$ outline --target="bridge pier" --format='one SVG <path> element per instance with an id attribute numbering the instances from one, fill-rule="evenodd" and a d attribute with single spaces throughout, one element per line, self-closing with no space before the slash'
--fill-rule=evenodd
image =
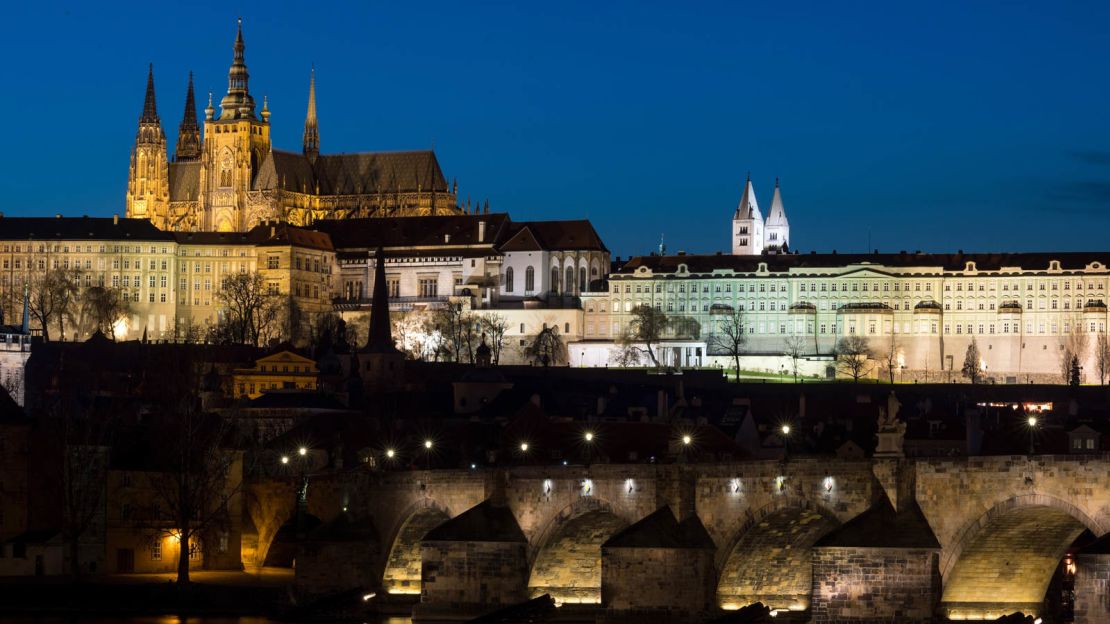
<path id="1" fill-rule="evenodd" d="M 1110 622 L 1110 538 L 1103 538 L 1085 549 L 1076 556 L 1074 624 L 1092 624 Z"/>

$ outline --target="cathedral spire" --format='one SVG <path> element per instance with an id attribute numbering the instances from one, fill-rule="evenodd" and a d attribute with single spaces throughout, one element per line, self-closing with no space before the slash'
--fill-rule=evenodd
<path id="1" fill-rule="evenodd" d="M 248 88 L 249 74 L 245 62 L 245 45 L 242 30 L 242 21 L 239 17 L 237 36 L 233 47 L 234 51 L 233 62 L 229 70 L 227 95 L 221 100 L 221 112 L 220 119 L 255 119 L 254 111 L 255 105 Z"/>
<path id="2" fill-rule="evenodd" d="M 185 104 L 183 119 L 179 127 L 179 134 L 175 150 L 175 161 L 184 161 L 197 159 L 200 155 L 200 132 L 196 112 L 193 79 L 193 73 L 190 71 Z"/>
<path id="3" fill-rule="evenodd" d="M 160 123 L 156 107 L 155 91 L 153 75 L 153 64 L 151 63 L 148 69 L 148 78 L 142 115 L 140 119 L 140 123 Z"/>
<path id="4" fill-rule="evenodd" d="M 319 153 L 319 138 L 316 108 L 315 81 L 314 65 L 310 74 L 310 84 L 308 101 L 303 138 L 303 153 L 311 159 L 315 159 Z"/>
<path id="5" fill-rule="evenodd" d="M 363 352 L 376 353 L 395 353 L 397 349 L 391 335 L 391 326 L 389 311 L 388 295 L 389 291 L 385 270 L 386 259 L 383 247 L 378 247 L 375 254 L 375 275 L 373 288 L 369 334 L 367 344 Z"/>

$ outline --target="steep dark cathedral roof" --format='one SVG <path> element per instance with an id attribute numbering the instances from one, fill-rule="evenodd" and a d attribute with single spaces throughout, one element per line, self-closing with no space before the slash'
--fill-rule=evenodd
<path id="1" fill-rule="evenodd" d="M 274 150 L 263 161 L 253 183 L 254 190 L 283 190 L 324 195 L 351 195 L 380 192 L 385 193 L 393 192 L 434 191 L 446 193 L 450 190 L 433 151 L 385 152 L 373 152 L 346 154 L 320 154 L 313 163 L 305 154 Z"/>
<path id="2" fill-rule="evenodd" d="M 183 162 L 173 162 L 168 164 L 169 174 L 170 201 L 196 201 L 200 194 L 200 177 L 201 161 L 185 161 Z"/>

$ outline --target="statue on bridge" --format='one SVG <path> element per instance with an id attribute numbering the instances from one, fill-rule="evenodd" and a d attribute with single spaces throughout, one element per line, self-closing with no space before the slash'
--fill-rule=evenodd
<path id="1" fill-rule="evenodd" d="M 877 431 L 878 444 L 875 453 L 875 457 L 898 458 L 904 457 L 903 447 L 906 430 L 906 423 L 897 418 L 901 405 L 893 391 L 891 391 L 888 398 L 886 407 L 879 407 L 879 411 Z"/>

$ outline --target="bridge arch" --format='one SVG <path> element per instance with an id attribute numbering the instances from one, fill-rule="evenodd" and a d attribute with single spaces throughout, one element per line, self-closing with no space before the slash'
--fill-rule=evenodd
<path id="1" fill-rule="evenodd" d="M 419 594 L 421 590 L 421 540 L 430 530 L 452 518 L 449 510 L 430 498 L 423 498 L 412 505 L 399 516 L 403 519 L 389 543 L 391 547 L 383 569 L 382 586 L 389 594 Z"/>
<path id="2" fill-rule="evenodd" d="M 940 565 L 943 587 L 941 602 L 943 611 L 951 618 L 968 619 L 992 618 L 1017 611 L 1029 614 L 1040 614 L 1049 583 L 1066 551 L 1086 529 L 1098 536 L 1105 532 L 1101 524 L 1077 506 L 1055 497 L 1042 494 L 1028 494 L 1014 497 L 996 505 L 962 530 L 953 542 L 942 554 Z"/>
<path id="3" fill-rule="evenodd" d="M 531 569 L 528 586 L 531 596 L 550 594 L 558 603 L 601 603 L 601 547 L 604 542 L 630 524 L 630 519 L 620 516 L 607 501 L 590 497 L 579 499 L 559 512 L 538 535 L 530 556 Z"/>
<path id="4" fill-rule="evenodd" d="M 757 602 L 779 609 L 805 610 L 809 608 L 812 586 L 812 547 L 818 540 L 838 527 L 840 523 L 831 511 L 804 500 L 791 500 L 768 505 L 750 514 L 728 546 L 719 552 L 717 599 L 720 606 L 727 609 L 739 608 Z"/>

